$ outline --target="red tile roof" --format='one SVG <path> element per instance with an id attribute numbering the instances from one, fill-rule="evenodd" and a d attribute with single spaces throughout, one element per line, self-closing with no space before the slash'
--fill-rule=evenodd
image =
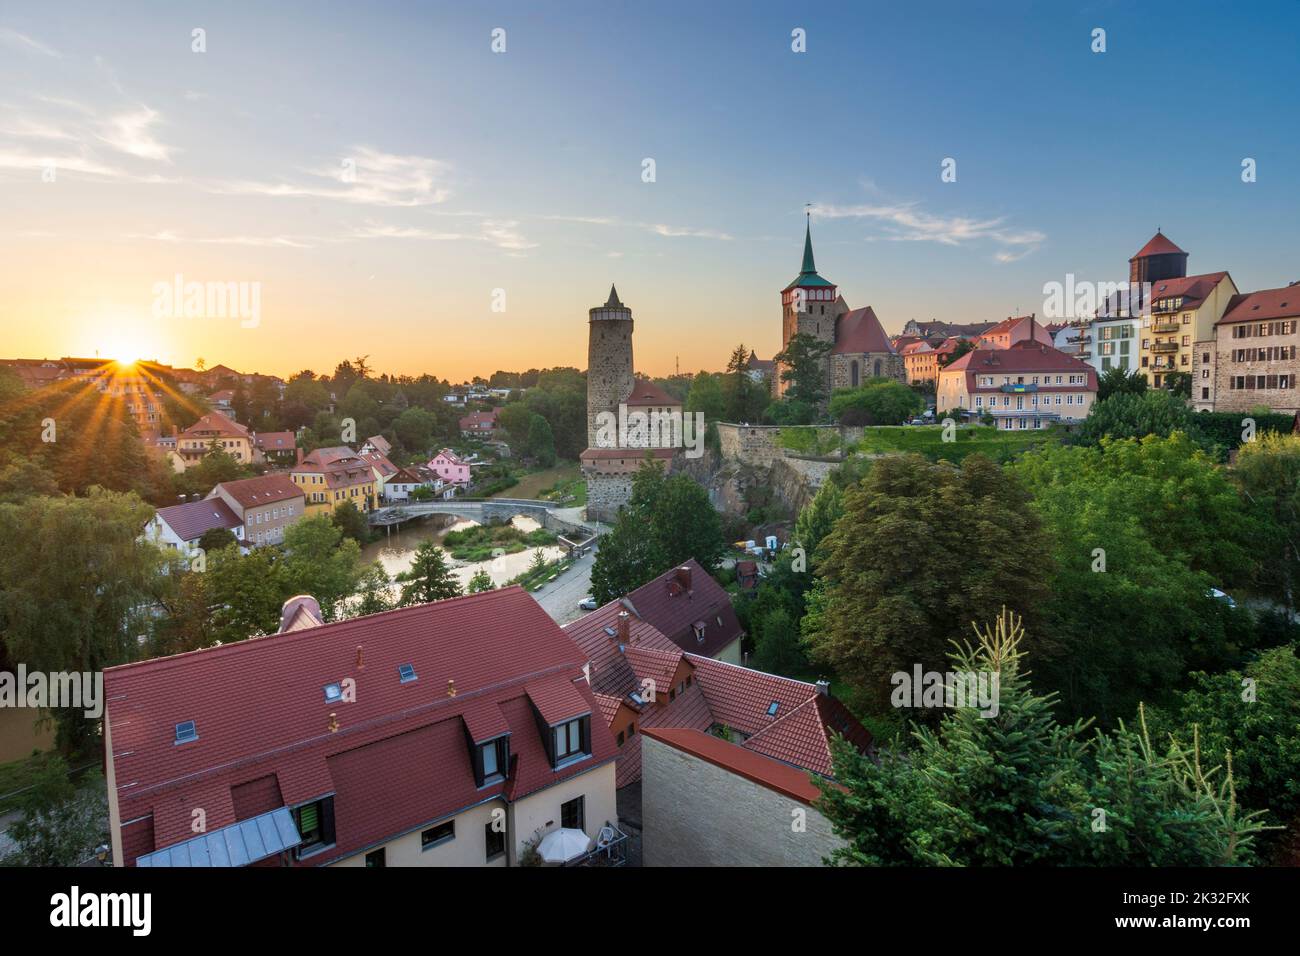
<path id="1" fill-rule="evenodd" d="M 1013 374 L 1023 372 L 1068 372 L 1075 373 L 1092 371 L 1091 366 L 1080 360 L 1043 343 L 1025 340 L 1006 349 L 978 348 L 971 350 L 947 366 L 944 372 L 965 371 L 971 374 Z M 1095 372 L 1090 383 L 1095 388 Z"/>
<path id="2" fill-rule="evenodd" d="M 1235 295 L 1230 299 L 1224 315 L 1216 324 L 1233 324 L 1250 321 L 1263 321 L 1300 316 L 1300 283 L 1286 287 Z"/>
<path id="3" fill-rule="evenodd" d="M 513 799 L 614 759 L 616 747 L 603 721 L 592 719 L 592 757 L 554 771 L 547 760 L 534 712 L 532 689 L 548 700 L 567 700 L 567 711 L 580 699 L 594 716 L 597 705 L 581 673 L 586 657 L 525 591 L 512 587 L 105 670 L 107 713 L 121 821 L 141 821 L 124 829 L 124 839 L 136 855 L 189 838 L 193 807 L 204 807 L 210 830 L 236 822 L 232 790 L 274 774 L 285 804 L 293 806 L 334 793 L 337 846 L 303 863 L 331 862 L 495 796 Z M 506 782 L 478 789 L 470 769 L 465 727 L 493 726 L 510 728 L 512 758 Z M 349 677 L 357 682 L 354 702 L 327 703 L 322 688 Z M 190 720 L 196 721 L 197 740 L 175 745 L 174 724 Z M 412 664 L 418 679 L 402 684 L 397 672 L 400 664 Z M 337 715 L 338 731 L 329 730 L 330 713 Z"/>
<path id="4" fill-rule="evenodd" d="M 1214 288 L 1229 275 L 1226 271 L 1161 280 L 1152 283 L 1151 301 L 1164 298 L 1182 297 L 1184 301 L 1182 308 L 1194 308 L 1213 292 Z"/>
<path id="5" fill-rule="evenodd" d="M 296 447 L 296 434 L 291 431 L 278 431 L 274 432 L 258 433 L 255 437 L 255 446 L 264 451 L 293 451 Z"/>
<path id="6" fill-rule="evenodd" d="M 245 509 L 296 498 L 304 498 L 304 491 L 285 474 L 270 474 L 251 478 L 222 482 L 215 487 L 211 495 L 215 495 L 218 489 L 223 490 L 238 502 Z"/>
<path id="7" fill-rule="evenodd" d="M 639 616 L 651 624 L 683 650 L 713 657 L 740 637 L 743 632 L 726 591 L 692 558 L 679 568 L 668 571 L 627 595 L 627 600 Z M 702 639 L 695 634 L 696 623 L 702 624 Z M 683 582 L 689 578 L 689 587 Z"/>
<path id="8" fill-rule="evenodd" d="M 242 526 L 242 520 L 221 499 L 208 499 L 158 509 L 157 517 L 163 521 L 184 541 L 194 541 L 201 537 L 206 531 L 219 528 L 233 529 Z"/>
<path id="9" fill-rule="evenodd" d="M 633 645 L 628 647 L 624 654 L 632 670 L 639 688 L 649 686 L 655 688 L 655 697 L 668 694 L 673 684 L 675 675 L 684 658 L 683 652 L 675 646 L 671 651 Z"/>
<path id="10" fill-rule="evenodd" d="M 391 443 L 381 435 L 377 435 L 367 438 L 366 443 L 372 445 L 380 454 L 388 455 L 392 449 Z"/>
<path id="11" fill-rule="evenodd" d="M 645 406 L 656 406 L 679 407 L 683 404 L 681 400 L 671 395 L 662 388 L 650 380 L 637 378 L 629 395 L 625 399 L 624 404 L 630 407 Z"/>
<path id="12" fill-rule="evenodd" d="M 499 409 L 494 408 L 489 411 L 477 411 L 459 419 L 459 427 L 462 431 L 467 430 L 489 431 L 495 427 Z"/>
<path id="13" fill-rule="evenodd" d="M 819 693 L 784 716 L 778 715 L 776 720 L 745 741 L 745 748 L 825 776 L 832 776 L 831 740 L 836 734 L 844 736 L 862 751 L 870 748 L 872 737 L 840 702 L 828 695 Z"/>
<path id="14" fill-rule="evenodd" d="M 646 736 L 722 768 L 805 804 L 811 805 L 822 796 L 820 789 L 815 785 L 807 772 L 769 758 L 737 745 L 694 729 L 657 727 L 644 730 Z"/>
<path id="15" fill-rule="evenodd" d="M 621 652 L 618 634 L 618 615 L 634 606 L 634 602 L 624 599 L 612 602 L 566 626 L 565 632 L 588 657 L 592 684 L 607 724 L 615 718 L 620 703 L 639 711 L 637 728 L 660 727 L 688 728 L 704 732 L 721 725 L 749 738 L 744 745 L 775 759 L 823 774 L 830 773 L 829 740 L 831 733 L 842 733 L 864 750 L 871 745 L 871 736 L 837 700 L 819 693 L 814 684 L 773 675 L 691 653 L 684 653 L 655 626 L 629 612 L 627 642 Z M 641 736 L 631 733 L 620 750 L 615 782 L 621 787 L 641 779 Z M 681 660 L 691 666 L 691 683 L 684 693 L 673 695 L 671 681 Z M 656 700 L 638 703 L 629 696 L 640 691 L 642 678 L 656 679 Z"/>
<path id="16" fill-rule="evenodd" d="M 1184 251 L 1166 237 L 1159 230 L 1130 260 L 1151 256 L 1175 253 L 1185 254 Z"/>
<path id="17" fill-rule="evenodd" d="M 249 438 L 248 430 L 241 425 L 219 412 L 212 411 L 199 418 L 195 423 L 184 430 L 181 435 L 191 438 L 233 437 Z"/>
<path id="18" fill-rule="evenodd" d="M 894 348 L 871 307 L 867 307 L 850 311 L 839 317 L 836 323 L 834 354 L 857 353 L 894 353 Z"/>

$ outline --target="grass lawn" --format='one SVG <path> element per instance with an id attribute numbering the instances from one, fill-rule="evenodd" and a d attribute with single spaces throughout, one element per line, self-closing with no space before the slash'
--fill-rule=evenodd
<path id="1" fill-rule="evenodd" d="M 500 494 L 500 496 L 523 499 L 540 499 L 546 497 L 545 492 L 557 490 L 565 493 L 578 495 L 580 499 L 568 504 L 573 505 L 585 504 L 585 483 L 581 478 L 578 462 L 562 462 L 553 467 L 521 476 L 517 484 Z"/>
<path id="2" fill-rule="evenodd" d="M 942 441 L 943 425 L 928 426 L 884 427 L 868 427 L 856 449 L 867 454 L 898 452 L 916 452 L 934 460 L 943 459 L 959 462 L 968 454 L 979 452 L 998 462 L 1003 462 L 1042 444 L 1058 440 L 1055 430 L 1050 428 L 1037 431 L 1005 431 L 986 426 L 959 427 L 955 431 L 955 442 Z"/>

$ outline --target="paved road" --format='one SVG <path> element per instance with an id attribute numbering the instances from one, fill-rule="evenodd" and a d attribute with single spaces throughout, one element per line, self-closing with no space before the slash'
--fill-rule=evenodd
<path id="1" fill-rule="evenodd" d="M 585 556 L 574 563 L 568 571 L 533 595 L 536 600 L 558 624 L 564 625 L 584 614 L 578 607 L 579 602 L 589 595 L 590 587 L 590 576 L 595 553 L 594 549 Z"/>

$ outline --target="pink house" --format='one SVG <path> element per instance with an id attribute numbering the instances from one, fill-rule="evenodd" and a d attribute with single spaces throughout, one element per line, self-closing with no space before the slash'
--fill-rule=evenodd
<path id="1" fill-rule="evenodd" d="M 470 482 L 470 465 L 458 457 L 450 449 L 444 448 L 428 462 L 428 469 L 446 482 L 466 487 Z"/>

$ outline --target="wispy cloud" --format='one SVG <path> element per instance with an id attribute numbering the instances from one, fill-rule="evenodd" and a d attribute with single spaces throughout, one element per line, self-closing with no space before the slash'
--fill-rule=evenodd
<path id="1" fill-rule="evenodd" d="M 667 237 L 680 237 L 699 238 L 730 241 L 734 238 L 729 234 L 712 230 L 670 226 L 663 224 L 650 224 L 647 228 L 656 235 Z"/>
<path id="2" fill-rule="evenodd" d="M 1041 231 L 1030 229 L 1014 230 L 1007 228 L 1005 217 L 982 219 L 959 216 L 945 216 L 924 212 L 915 201 L 894 203 L 848 205 L 814 204 L 811 209 L 813 217 L 828 219 L 852 218 L 870 220 L 881 224 L 883 234 L 867 238 L 895 241 L 931 242 L 952 246 L 959 246 L 977 242 L 992 242 L 997 248 L 993 259 L 1002 263 L 1013 262 L 1035 251 L 1048 238 Z"/>
<path id="3" fill-rule="evenodd" d="M 528 241 L 518 230 L 518 222 L 513 220 L 488 220 L 481 223 L 482 236 L 485 240 L 499 248 L 512 251 L 520 251 L 537 247 L 537 243 Z"/>
<path id="4" fill-rule="evenodd" d="M 283 235 L 262 237 L 242 235 L 210 237 L 197 237 L 185 236 L 169 230 L 165 230 L 147 234 L 133 233 L 124 234 L 123 238 L 136 239 L 179 244 L 184 243 L 247 246 L 256 247 L 313 248 L 317 241 L 310 237 L 299 237 Z"/>
<path id="5" fill-rule="evenodd" d="M 143 107 L 111 116 L 101 124 L 99 138 L 113 148 L 138 158 L 171 163 L 170 155 L 173 149 L 158 141 L 153 134 L 152 127 L 160 121 L 160 116 L 154 109 Z"/>
<path id="6" fill-rule="evenodd" d="M 248 181 L 221 183 L 212 187 L 212 191 L 231 194 L 326 199 L 344 202 L 389 207 L 412 207 L 442 203 L 450 196 L 450 190 L 442 183 L 451 168 L 444 162 L 427 157 L 390 154 L 365 146 L 358 146 L 332 166 L 321 166 L 302 170 L 317 181 L 275 183 Z"/>
<path id="7" fill-rule="evenodd" d="M 0 27 L 0 44 L 27 52 L 33 52 L 49 57 L 60 58 L 61 54 L 51 47 L 27 35 L 6 27 Z"/>

